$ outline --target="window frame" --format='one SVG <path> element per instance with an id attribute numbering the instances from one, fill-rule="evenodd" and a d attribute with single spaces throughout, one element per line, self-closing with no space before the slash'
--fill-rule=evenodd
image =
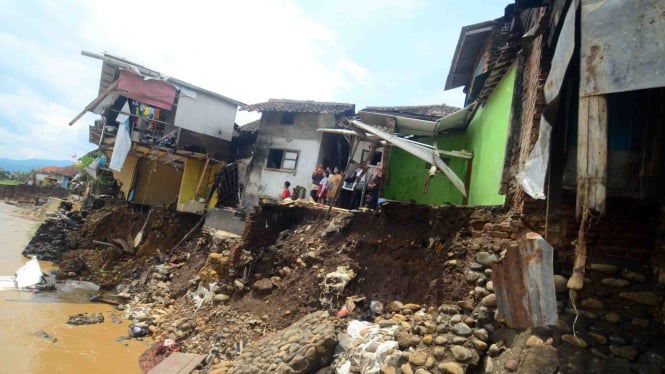
<path id="1" fill-rule="evenodd" d="M 280 117 L 280 124 L 285 125 L 294 125 L 295 123 L 295 112 L 281 112 Z M 285 117 L 286 117 L 291 120 L 289 121 L 285 121 Z"/>
<path id="2" fill-rule="evenodd" d="M 297 171 L 298 164 L 300 157 L 300 152 L 299 150 L 280 148 L 269 148 L 264 169 L 269 171 L 284 172 L 291 173 Z M 280 168 L 274 168 L 268 167 L 268 163 L 270 159 L 270 152 L 274 150 L 283 152 L 282 157 L 280 163 Z M 292 169 L 283 167 L 285 160 L 295 161 L 294 167 Z M 287 153 L 295 153 L 296 155 L 295 159 L 286 159 Z"/>

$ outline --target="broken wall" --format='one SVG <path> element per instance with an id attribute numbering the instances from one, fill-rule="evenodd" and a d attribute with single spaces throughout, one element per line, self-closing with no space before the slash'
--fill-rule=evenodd
<path id="1" fill-rule="evenodd" d="M 136 179 L 135 191 L 132 202 L 144 205 L 167 205 L 176 203 L 178 196 L 182 175 L 181 171 L 170 165 L 165 165 L 155 160 L 151 160 L 143 158 L 138 161 L 136 171 L 137 174 Z"/>
<path id="2" fill-rule="evenodd" d="M 247 210 L 258 205 L 260 196 L 268 196 L 274 199 L 278 198 L 282 191 L 284 182 L 289 181 L 292 187 L 303 186 L 309 190 L 311 183 L 311 175 L 316 167 L 319 154 L 321 133 L 316 131 L 318 128 L 335 127 L 335 116 L 331 114 L 307 113 L 294 113 L 294 124 L 281 124 L 281 112 L 266 112 L 262 114 L 261 130 L 258 136 L 254 154 L 248 173 L 247 181 L 241 204 L 243 209 Z M 267 162 L 270 149 L 280 149 L 299 152 L 295 170 L 277 169 L 267 169 Z"/>

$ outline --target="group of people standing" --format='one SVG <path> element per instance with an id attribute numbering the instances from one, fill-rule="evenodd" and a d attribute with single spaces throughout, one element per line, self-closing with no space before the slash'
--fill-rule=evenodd
<path id="1" fill-rule="evenodd" d="M 310 188 L 310 197 L 313 201 L 323 205 L 330 205 L 346 209 L 356 209 L 362 205 L 368 208 L 372 209 L 376 208 L 380 191 L 382 175 L 382 169 L 380 164 L 375 170 L 372 176 L 368 178 L 367 170 L 356 164 L 355 166 L 350 168 L 346 173 L 342 174 L 336 165 L 332 170 L 328 167 L 324 168 L 323 164 L 318 164 L 312 175 L 312 184 Z M 284 185 L 284 189 L 280 197 L 282 200 L 291 196 L 289 190 L 290 184 L 287 180 Z"/>

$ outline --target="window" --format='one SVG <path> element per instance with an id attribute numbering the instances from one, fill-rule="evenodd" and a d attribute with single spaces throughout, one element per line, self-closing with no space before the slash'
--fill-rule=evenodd
<path id="1" fill-rule="evenodd" d="M 374 156 L 372 160 L 369 164 L 372 165 L 377 165 L 382 159 L 382 152 L 376 150 Z M 361 163 L 362 163 L 366 162 L 369 156 L 369 151 L 367 150 L 363 150 L 362 152 L 361 159 Z"/>
<path id="2" fill-rule="evenodd" d="M 283 112 L 281 116 L 281 124 L 294 124 L 294 120 L 295 114 L 291 112 Z"/>
<path id="3" fill-rule="evenodd" d="M 280 149 L 270 149 L 269 151 L 267 163 L 267 168 L 270 169 L 295 170 L 296 168 L 299 152 L 295 151 L 286 150 Z"/>

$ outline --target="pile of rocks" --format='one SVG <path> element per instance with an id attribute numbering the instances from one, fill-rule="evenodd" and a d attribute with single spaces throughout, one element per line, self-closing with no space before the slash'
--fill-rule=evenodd
<path id="1" fill-rule="evenodd" d="M 209 374 L 221 374 L 229 372 L 240 374 L 244 373 L 275 372 L 304 373 L 312 373 L 328 365 L 332 357 L 333 350 L 337 343 L 335 328 L 335 320 L 330 318 L 328 312 L 319 311 L 307 315 L 286 329 L 247 346 L 242 352 L 237 359 L 232 362 L 223 362 L 213 367 Z"/>
<path id="2" fill-rule="evenodd" d="M 665 307 L 663 303 L 662 292 L 653 292 L 658 288 L 648 268 L 642 265 L 624 263 L 622 267 L 609 263 L 595 263 L 588 264 L 584 288 L 579 291 L 568 291 L 565 286 L 567 279 L 561 275 L 555 276 L 558 295 L 559 319 L 559 327 L 562 331 L 560 339 L 572 348 L 576 348 L 577 352 L 573 355 L 563 356 L 568 358 L 576 356 L 583 357 L 581 361 L 592 362 L 597 361 L 601 366 L 611 362 L 614 368 L 624 367 L 643 372 L 649 372 L 652 363 L 665 364 L 665 352 L 660 344 L 665 338 L 665 328 L 653 317 L 660 314 Z M 564 360 L 563 365 L 575 366 L 580 364 Z"/>
<path id="3" fill-rule="evenodd" d="M 39 260 L 59 263 L 64 252 L 77 248 L 79 242 L 81 217 L 79 213 L 67 213 L 67 216 L 61 213 L 57 216 L 47 218 L 40 226 L 31 240 L 21 254 L 27 257 L 35 255 Z"/>

